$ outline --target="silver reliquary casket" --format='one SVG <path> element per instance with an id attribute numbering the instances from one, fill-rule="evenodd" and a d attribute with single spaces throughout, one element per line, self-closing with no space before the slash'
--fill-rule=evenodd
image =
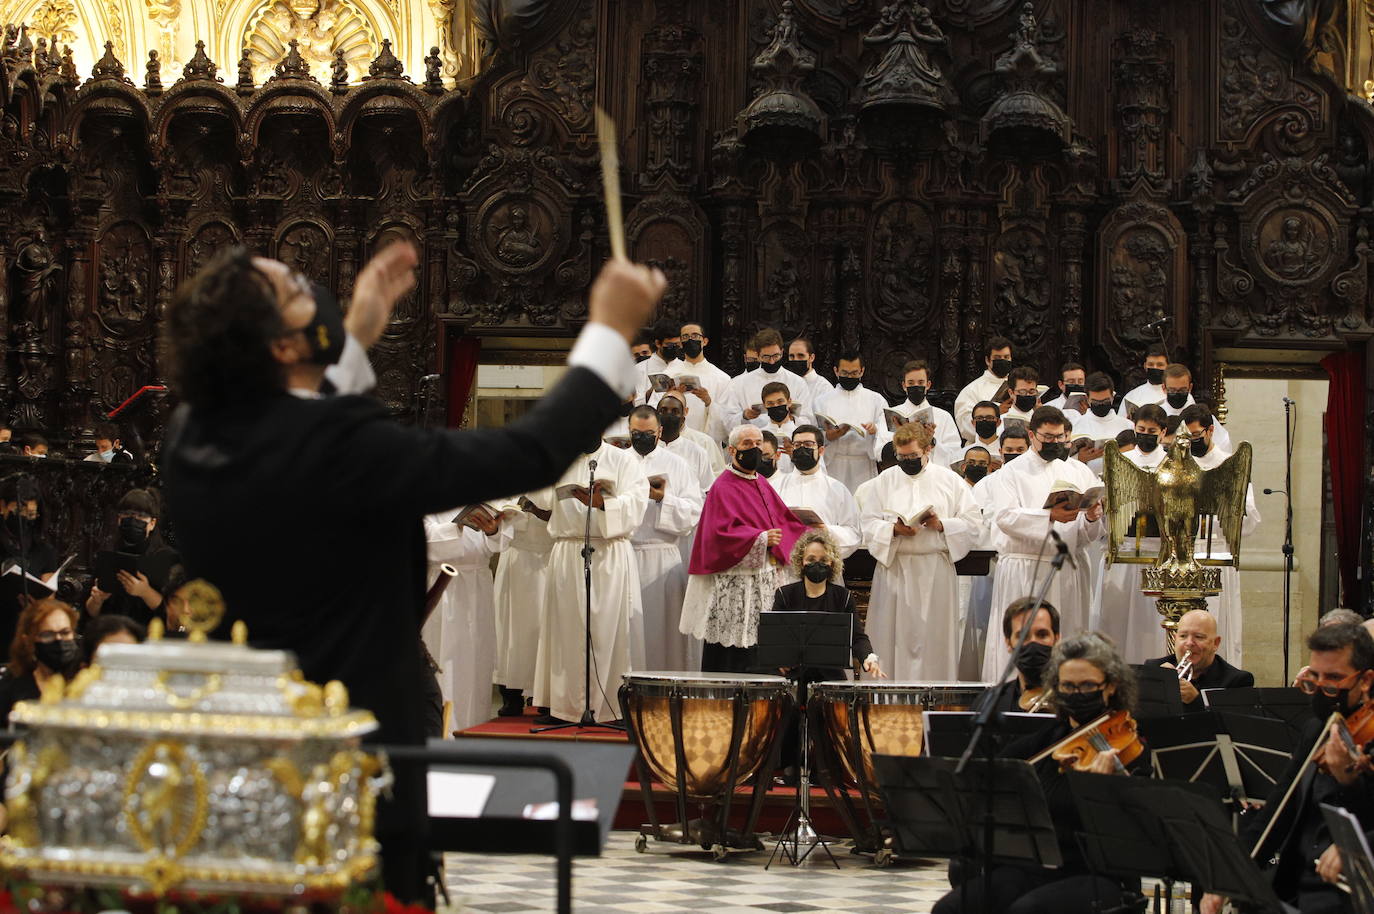
<path id="1" fill-rule="evenodd" d="M 240 623 L 232 644 L 205 640 L 214 618 L 201 618 L 190 640 L 161 640 L 155 631 L 148 643 L 103 645 L 96 663 L 67 684 L 50 683 L 40 702 L 16 705 L 11 720 L 28 731 L 11 750 L 5 794 L 10 833 L 0 841 L 0 868 L 39 884 L 119 887 L 161 895 L 171 890 L 240 895 L 332 894 L 367 879 L 378 866 L 373 829 L 377 793 L 388 776 L 384 760 L 360 749 L 359 738 L 378 727 L 371 712 L 349 709 L 346 689 L 336 681 L 322 687 L 304 681 L 290 653 L 249 648 Z"/>

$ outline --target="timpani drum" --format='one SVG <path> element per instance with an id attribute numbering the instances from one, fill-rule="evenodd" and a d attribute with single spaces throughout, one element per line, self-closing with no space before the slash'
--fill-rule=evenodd
<path id="1" fill-rule="evenodd" d="M 714 849 L 726 846 L 757 849 L 752 830 L 762 798 L 760 783 L 765 793 L 772 772 L 762 772 L 793 701 L 794 687 L 784 676 L 679 672 L 635 672 L 624 675 L 619 697 L 631 741 L 637 747 L 643 788 L 651 817 L 653 810 L 647 775 L 651 774 L 677 795 L 679 822 L 675 829 L 661 829 L 655 821 L 645 832 L 664 840 L 669 830 L 678 843 L 694 842 Z M 729 812 L 738 788 L 755 777 L 756 803 L 739 841 L 729 838 Z M 688 828 L 688 800 L 700 805 L 718 803 L 718 815 L 706 814 Z"/>

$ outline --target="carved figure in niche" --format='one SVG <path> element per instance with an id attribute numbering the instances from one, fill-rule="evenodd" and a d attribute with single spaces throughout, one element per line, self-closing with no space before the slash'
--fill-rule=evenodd
<path id="1" fill-rule="evenodd" d="M 658 317 L 686 320 L 688 316 L 687 309 L 690 296 L 690 280 L 688 272 L 688 264 L 669 254 L 666 258 L 647 258 L 645 264 L 661 269 L 668 281 L 668 288 L 658 306 Z"/>
<path id="2" fill-rule="evenodd" d="M 995 313 L 1015 339 L 1027 341 L 1038 337 L 1043 330 L 1043 315 L 1050 304 L 1049 253 L 1041 237 L 1026 230 L 1015 230 L 1005 234 L 999 239 L 993 258 L 993 283 L 995 291 Z"/>
<path id="3" fill-rule="evenodd" d="M 1142 329 L 1146 324 L 1169 313 L 1169 277 L 1170 251 L 1163 238 L 1154 229 L 1136 228 L 1119 240 L 1112 257 L 1109 290 L 1109 319 L 1117 338 L 1128 345 L 1143 345 L 1153 338 Z"/>
<path id="4" fill-rule="evenodd" d="M 349 73 L 364 72 L 377 44 L 370 25 L 353 6 L 342 0 L 275 0 L 250 26 L 245 37 L 254 71 L 260 76 L 287 56 L 290 41 L 297 40 L 297 51 L 312 74 L 334 73 L 333 66 L 337 50 L 342 50 Z"/>
<path id="5" fill-rule="evenodd" d="M 1316 236 L 1311 220 L 1307 216 L 1298 214 L 1288 214 L 1283 217 L 1278 237 L 1270 241 L 1264 248 L 1263 258 L 1266 265 L 1276 276 L 1290 280 L 1299 280 L 1308 278 L 1320 269 L 1326 260 L 1326 240 Z"/>
<path id="6" fill-rule="evenodd" d="M 345 87 L 348 83 L 349 74 L 347 59 L 343 48 L 336 48 L 330 67 L 331 73 L 331 85 L 335 87 Z"/>
<path id="7" fill-rule="evenodd" d="M 26 400 L 17 402 L 11 423 L 20 427 L 41 428 L 45 423 L 44 410 L 37 400 L 50 389 L 54 373 L 45 356 L 39 349 L 36 341 L 31 341 L 22 348 L 20 355 L 20 371 L 16 381 L 17 390 Z"/>
<path id="8" fill-rule="evenodd" d="M 543 243 L 537 234 L 530 226 L 528 211 L 524 205 L 515 204 L 510 206 L 508 213 L 508 222 L 504 228 L 499 228 L 493 223 L 492 231 L 494 239 L 493 251 L 498 259 L 514 267 L 527 267 L 538 261 L 543 252 Z"/>
<path id="9" fill-rule="evenodd" d="M 147 291 L 139 277 L 146 276 L 148 265 L 148 250 L 139 241 L 124 235 L 109 238 L 101 256 L 100 301 L 102 316 L 135 323 L 144 317 L 146 306 L 145 297 Z"/>
<path id="10" fill-rule="evenodd" d="M 58 292 L 57 284 L 63 267 L 57 263 L 45 227 L 39 226 L 29 241 L 21 247 L 16 255 L 14 265 L 20 281 L 20 292 L 22 310 L 18 330 L 20 337 L 46 331 L 48 327 L 48 310 Z"/>
<path id="11" fill-rule="evenodd" d="M 873 236 L 878 301 L 874 315 L 886 325 L 907 327 L 924 321 L 930 304 L 928 291 L 931 277 L 932 245 L 928 222 L 920 208 L 905 203 L 889 208 L 882 216 Z"/>
<path id="12" fill-rule="evenodd" d="M 318 227 L 311 225 L 298 225 L 290 230 L 282 237 L 279 247 L 279 256 L 282 261 L 314 281 L 323 283 L 327 282 L 330 251 L 327 237 Z"/>
<path id="13" fill-rule="evenodd" d="M 879 22 L 863 37 L 864 45 L 887 46 L 883 55 L 864 75 L 861 88 L 864 98 L 870 101 L 881 100 L 889 96 L 943 98 L 943 74 L 931 58 L 929 51 L 947 46 L 947 38 L 932 18 L 929 10 L 917 0 L 897 0 L 884 7 Z"/>
<path id="14" fill-rule="evenodd" d="M 790 327 L 797 325 L 801 316 L 802 293 L 800 274 L 792 259 L 783 259 L 780 264 L 769 276 L 765 291 L 767 300 L 770 306 L 779 312 L 783 323 Z"/>

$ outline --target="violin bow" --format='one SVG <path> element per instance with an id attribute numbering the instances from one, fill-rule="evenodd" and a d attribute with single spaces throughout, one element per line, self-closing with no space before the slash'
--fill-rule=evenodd
<path id="1" fill-rule="evenodd" d="M 1086 725 L 1073 732 L 1056 743 L 1027 760 L 1032 765 L 1036 764 L 1051 756 L 1062 747 L 1078 739 L 1085 734 L 1097 729 L 1111 717 L 1112 713 L 1108 712 Z"/>
<path id="2" fill-rule="evenodd" d="M 1254 859 L 1267 840 L 1284 808 L 1294 793 L 1297 786 L 1302 780 L 1306 769 L 1324 748 L 1333 726 L 1344 720 L 1339 712 L 1333 712 L 1327 720 L 1320 734 L 1277 805 L 1266 826 L 1249 854 Z"/>

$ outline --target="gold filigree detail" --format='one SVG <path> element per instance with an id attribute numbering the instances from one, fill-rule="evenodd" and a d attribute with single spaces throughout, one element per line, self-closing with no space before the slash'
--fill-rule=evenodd
<path id="1" fill-rule="evenodd" d="M 156 688 L 165 694 L 168 704 L 179 710 L 187 710 L 193 707 L 206 697 L 219 691 L 222 686 L 222 676 L 217 673 L 211 673 L 205 676 L 203 684 L 197 687 L 189 694 L 185 695 L 179 694 L 170 687 L 170 680 L 174 672 L 165 670 L 158 673 L 154 683 Z"/>
<path id="2" fill-rule="evenodd" d="M 183 627 L 190 631 L 189 640 L 193 642 L 202 643 L 206 641 L 209 634 L 217 628 L 223 619 L 225 611 L 225 602 L 219 589 L 205 579 L 195 579 L 179 589 L 176 596 L 182 601 L 184 608 L 181 620 Z"/>
<path id="3" fill-rule="evenodd" d="M 76 674 L 66 691 L 66 698 L 74 700 L 80 698 L 92 683 L 100 679 L 103 675 L 103 671 L 99 664 L 93 663 Z"/>
<path id="4" fill-rule="evenodd" d="M 380 46 L 374 26 L 362 11 L 347 0 L 269 0 L 250 20 L 240 46 L 248 49 L 256 83 L 261 83 L 286 55 L 289 42 L 294 39 L 298 42 L 298 51 L 316 78 L 328 82 L 336 51 L 343 50 L 351 82 L 356 82 L 367 70 L 368 65 Z"/>
<path id="5" fill-rule="evenodd" d="M 41 705 L 31 702 L 19 702 L 14 708 L 10 719 L 28 726 L 57 726 L 81 729 L 94 728 L 110 731 L 154 732 L 180 736 L 251 737 L 297 740 L 312 738 L 344 738 L 364 735 L 376 729 L 376 719 L 370 712 L 358 710 L 338 718 L 326 717 L 312 718 L 257 716 L 211 713 L 186 714 L 173 711 L 154 712 L 93 709 L 78 707 Z"/>
<path id="6" fill-rule="evenodd" d="M 160 740 L 146 745 L 133 760 L 125 785 L 123 806 L 125 823 L 136 844 L 146 852 L 158 851 L 174 859 L 184 857 L 199 841 L 205 827 L 208 811 L 208 791 L 202 767 L 179 742 Z M 163 874 L 162 888 L 154 887 L 154 892 L 160 895 L 169 887 L 180 882 L 179 874 L 169 871 Z"/>
<path id="7" fill-rule="evenodd" d="M 339 680 L 332 680 L 325 685 L 323 692 L 324 707 L 331 717 L 338 717 L 348 712 L 349 705 L 349 695 L 346 687 Z"/>
<path id="8" fill-rule="evenodd" d="M 45 0 L 27 18 L 30 34 L 36 37 L 40 36 L 48 38 L 55 48 L 59 45 L 71 45 L 77 43 L 77 35 L 75 29 L 78 23 L 77 11 L 71 0 Z"/>

